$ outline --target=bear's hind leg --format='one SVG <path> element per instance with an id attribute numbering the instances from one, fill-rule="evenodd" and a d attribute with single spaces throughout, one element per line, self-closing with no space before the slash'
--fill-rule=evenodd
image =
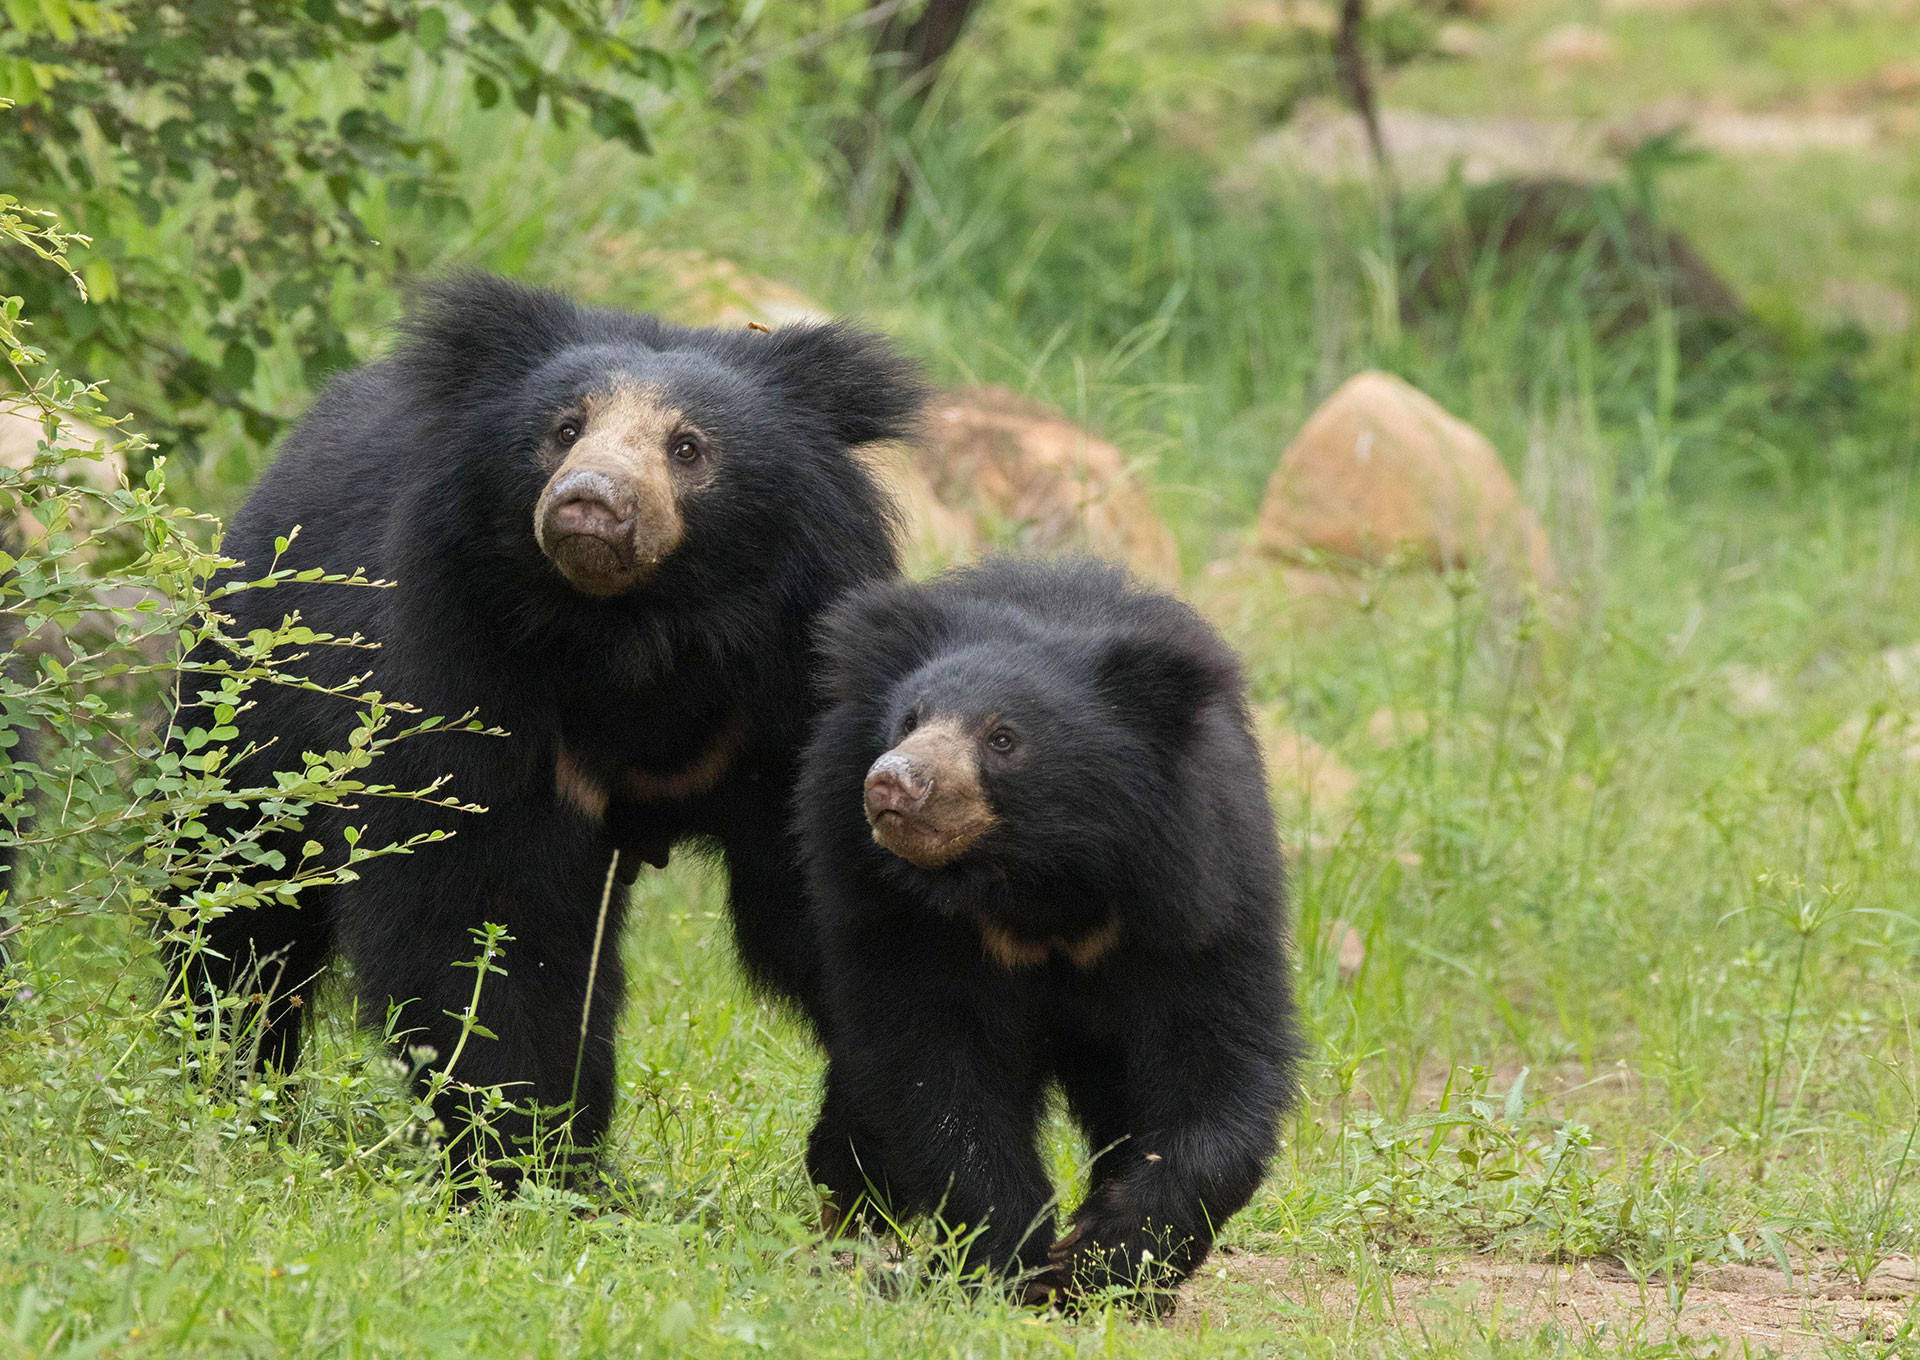
<path id="1" fill-rule="evenodd" d="M 546 1165 L 571 1179 L 585 1175 L 610 1122 L 615 1092 L 614 1034 L 626 987 L 618 948 L 627 892 L 614 889 L 603 927 L 598 919 L 605 870 L 567 875 L 572 884 L 526 875 L 519 883 L 491 884 L 484 890 L 445 878 L 442 857 L 423 855 L 405 863 L 409 874 L 383 873 L 380 898 L 355 903 L 347 947 L 367 1006 L 399 1005 L 398 1042 L 424 1054 L 420 1083 L 431 1088 L 435 1071 L 449 1073 L 434 1103 L 455 1169 L 484 1169 L 509 1192 L 534 1165 Z M 481 963 L 475 933 L 486 920 L 498 920 L 513 938 Z M 388 907 L 415 872 L 413 901 L 434 903 L 437 910 L 400 919 Z"/>
<path id="2" fill-rule="evenodd" d="M 886 1175 L 875 1140 L 862 1135 L 833 1068 L 829 1062 L 821 1111 L 809 1138 L 806 1162 L 812 1184 L 826 1188 L 821 1211 L 822 1229 L 829 1237 L 856 1231 L 884 1232 L 892 1212 Z"/>
<path id="3" fill-rule="evenodd" d="M 743 799 L 737 821 L 719 835 L 729 878 L 729 904 L 738 955 L 751 980 L 777 997 L 796 1005 L 824 1040 L 826 1024 L 819 957 L 804 876 L 797 849 L 787 831 L 783 800 L 767 795 L 764 807 L 748 810 Z"/>

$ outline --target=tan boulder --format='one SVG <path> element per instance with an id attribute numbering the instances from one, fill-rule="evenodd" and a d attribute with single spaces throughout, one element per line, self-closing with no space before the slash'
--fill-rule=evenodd
<path id="1" fill-rule="evenodd" d="M 647 247 L 623 233 L 596 232 L 588 246 L 605 266 L 623 273 L 644 276 L 652 308 L 667 319 L 686 325 L 733 326 L 756 324 L 768 327 L 830 319 L 827 310 L 798 290 L 786 284 L 757 275 L 729 259 L 702 250 Z"/>
<path id="2" fill-rule="evenodd" d="M 934 401 L 913 454 L 939 501 L 1009 530 L 1022 548 L 1044 552 L 1078 548 L 1125 561 L 1143 576 L 1165 585 L 1180 580 L 1178 545 L 1120 451 L 1056 411 L 997 386 L 985 385 L 945 393 Z"/>
<path id="3" fill-rule="evenodd" d="M 23 470 L 33 464 L 40 443 L 45 440 L 45 428 L 39 413 L 35 409 L 6 404 L 17 400 L 9 395 L 0 395 L 0 465 Z M 110 452 L 98 459 L 78 458 L 67 465 L 76 478 L 105 490 L 117 486 L 125 471 L 124 459 L 117 453 Z M 57 442 L 59 448 L 84 451 L 103 444 L 110 449 L 125 438 L 121 435 L 63 417 Z"/>
<path id="4" fill-rule="evenodd" d="M 1270 705 L 1258 712 L 1258 730 L 1273 795 L 1283 816 L 1293 820 L 1309 815 L 1323 828 L 1343 811 L 1360 788 L 1360 777 L 1325 746 L 1289 725 L 1278 708 Z"/>
<path id="5" fill-rule="evenodd" d="M 1350 987 L 1355 984 L 1365 964 L 1366 950 L 1364 937 L 1357 928 L 1341 918 L 1335 917 L 1326 923 L 1321 933 L 1320 943 L 1323 949 L 1334 956 L 1338 979 L 1341 985 Z"/>
<path id="6" fill-rule="evenodd" d="M 126 441 L 127 435 L 63 418 L 56 443 L 59 448 L 79 452 L 59 468 L 59 480 L 66 485 L 85 486 L 104 491 L 116 489 L 127 476 L 124 455 L 114 447 Z M 24 471 L 33 464 L 46 431 L 37 409 L 17 404 L 19 398 L 0 393 L 0 465 Z M 45 525 L 23 508 L 12 516 L 6 535 L 12 539 L 10 547 L 35 541 L 45 535 Z M 97 457 L 85 456 L 86 452 L 103 445 L 109 452 Z M 75 524 L 76 537 L 94 527 L 84 522 Z M 86 506 L 75 513 L 84 518 L 90 511 Z"/>
<path id="7" fill-rule="evenodd" d="M 1603 65 L 1614 60 L 1618 54 L 1617 45 L 1605 31 L 1590 25 L 1569 22 L 1556 28 L 1541 37 L 1534 45 L 1530 53 L 1531 60 L 1537 65 L 1556 71 L 1564 72 L 1583 67 Z"/>
<path id="8" fill-rule="evenodd" d="M 903 556 L 908 572 L 919 575 L 969 557 L 979 547 L 979 526 L 972 515 L 944 504 L 910 452 L 898 444 L 878 444 L 860 449 L 859 456 L 899 510 Z"/>
<path id="9" fill-rule="evenodd" d="M 1380 564 L 1408 552 L 1440 570 L 1477 564 L 1551 585 L 1555 571 L 1549 545 L 1489 440 L 1404 380 L 1382 372 L 1363 372 L 1345 382 L 1309 419 L 1284 452 L 1267 490 L 1260 514 L 1259 541 L 1264 550 L 1283 557 L 1325 556 Z"/>

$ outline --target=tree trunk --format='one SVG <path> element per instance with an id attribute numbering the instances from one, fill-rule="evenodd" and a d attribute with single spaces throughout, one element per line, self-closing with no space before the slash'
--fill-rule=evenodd
<path id="1" fill-rule="evenodd" d="M 918 114 L 942 62 L 957 43 L 977 0 L 928 0 L 913 19 L 905 19 L 905 9 L 897 9 L 881 28 L 874 42 L 875 72 L 868 105 L 882 129 L 876 143 L 884 143 L 886 126 L 910 126 Z M 896 170 L 884 226 L 886 236 L 896 235 L 904 220 L 911 196 L 909 176 Z M 895 101 L 891 109 L 881 108 L 888 99 Z M 892 1 L 875 0 L 872 9 Z"/>
<path id="2" fill-rule="evenodd" d="M 1338 80 L 1344 94 L 1363 121 L 1376 171 L 1390 199 L 1397 199 L 1397 188 L 1388 149 L 1384 140 L 1371 73 L 1362 41 L 1362 32 L 1366 19 L 1366 0 L 1342 0 L 1339 23 L 1333 44 Z"/>

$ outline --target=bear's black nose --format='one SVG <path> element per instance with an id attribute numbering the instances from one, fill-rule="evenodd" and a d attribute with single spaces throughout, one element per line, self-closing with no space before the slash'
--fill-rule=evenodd
<path id="1" fill-rule="evenodd" d="M 889 752 L 878 759 L 870 768 L 865 780 L 865 805 L 868 821 L 875 822 L 886 812 L 906 816 L 924 809 L 932 792 L 934 780 L 932 774 L 910 758 L 895 752 Z"/>

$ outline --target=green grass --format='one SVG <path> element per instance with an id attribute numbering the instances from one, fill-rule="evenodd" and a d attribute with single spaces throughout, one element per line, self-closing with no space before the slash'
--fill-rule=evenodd
<path id="1" fill-rule="evenodd" d="M 1920 635 L 1920 548 L 1905 517 L 1837 508 L 1825 514 L 1681 515 L 1644 525 L 1575 605 L 1578 622 L 1517 631 L 1473 593 L 1389 583 L 1372 610 L 1290 604 L 1275 574 L 1196 588 L 1247 654 L 1257 691 L 1366 775 L 1362 795 L 1294 865 L 1303 998 L 1317 1046 L 1306 1106 L 1265 1189 L 1227 1235 L 1232 1246 L 1362 1282 L 1345 1310 L 1298 1310 L 1241 1285 L 1240 1260 L 1209 1302 L 1235 1319 L 1202 1334 L 1116 1316 L 1049 1322 L 926 1284 L 897 1297 L 821 1252 L 800 1159 L 818 1065 L 800 1033 L 739 990 L 712 875 L 693 864 L 645 880 L 626 947 L 635 985 L 622 1030 L 622 1098 L 611 1151 L 621 1211 L 583 1218 L 566 1197 L 535 1196 L 451 1216 L 425 1150 L 408 1142 L 365 1153 L 407 1110 L 392 1064 L 332 999 L 319 1052 L 294 1078 L 233 1096 L 189 1073 L 195 1053 L 144 1023 L 154 970 L 110 936 L 37 941 L 34 986 L 0 1061 L 1 1316 L 18 1354 L 736 1354 L 1404 1354 L 1416 1348 L 1377 1292 L 1453 1260 L 1606 1256 L 1660 1280 L 1787 1248 L 1834 1276 L 1913 1249 L 1920 1169 L 1898 1159 L 1915 1124 L 1913 978 L 1920 951 L 1915 787 L 1901 755 L 1833 741 L 1848 717 L 1911 704 L 1871 658 Z M 1661 1354 L 1605 1342 L 1489 1342 L 1467 1311 L 1435 1337 L 1458 1354 Z M 1320 939 L 1335 916 L 1367 935 L 1365 970 L 1344 988 Z M 1738 663 L 1777 676 L 1777 708 L 1736 712 L 1728 673 Z M 1366 730 L 1379 708 L 1426 715 L 1425 731 L 1383 744 Z M 1055 1162 L 1067 1175 L 1084 1154 L 1056 1128 Z"/>
<path id="2" fill-rule="evenodd" d="M 1667 175 L 1662 200 L 1785 337 L 1765 364 L 1668 372 L 1656 328 L 1611 335 L 1543 274 L 1489 275 L 1447 316 L 1402 307 L 1406 241 L 1363 196 L 1302 188 L 1253 206 L 1215 200 L 1215 178 L 1318 69 L 1291 47 L 1249 53 L 1169 5 L 991 5 L 986 24 L 913 145 L 926 190 L 891 252 L 833 165 L 834 84 L 794 62 L 656 118 L 662 155 L 643 162 L 575 132 L 475 112 L 423 75 L 400 112 L 466 152 L 470 218 L 429 225 L 375 203 L 368 224 L 398 270 L 475 262 L 643 306 L 650 281 L 611 271 L 583 244 L 594 229 L 724 252 L 896 331 L 945 380 L 999 380 L 1057 402 L 1142 459 L 1187 554 L 1190 591 L 1246 656 L 1255 694 L 1362 776 L 1351 802 L 1289 823 L 1302 1002 L 1316 1046 L 1305 1102 L 1267 1183 L 1171 1326 L 1105 1311 L 1068 1323 L 823 1251 L 800 1158 L 820 1065 L 803 1034 L 740 988 L 712 871 L 691 861 L 643 879 L 625 948 L 631 975 L 606 1207 L 548 1191 L 452 1213 L 392 1058 L 335 994 L 321 998 L 321 1040 L 298 1074 L 235 1092 L 207 1078 L 208 1056 L 151 1017 L 158 972 L 138 932 L 110 923 L 25 940 L 28 998 L 14 1004 L 0 1051 L 0 1355 L 1545 1356 L 1742 1354 L 1724 1323 L 1666 1327 L 1730 1263 L 1792 1270 L 1826 1288 L 1920 1249 L 1920 1016 L 1920 795 L 1905 728 L 1920 704 L 1880 657 L 1920 639 L 1920 527 L 1910 493 L 1912 337 L 1867 341 L 1845 376 L 1871 398 L 1838 407 L 1808 286 L 1831 271 L 1911 287 L 1914 237 L 1903 162 L 1706 163 Z M 1380 577 L 1347 601 L 1295 595 L 1275 565 L 1207 566 L 1239 549 L 1278 450 L 1316 400 L 1359 366 L 1400 370 L 1493 436 L 1542 508 L 1570 580 L 1562 596 L 1523 613 L 1465 581 Z M 1671 20 L 1612 15 L 1632 76 L 1598 93 L 1491 79 L 1561 13 L 1545 7 L 1495 19 L 1492 63 L 1410 69 L 1388 96 L 1443 111 L 1568 113 L 1671 81 L 1752 102 L 1856 80 L 1912 26 L 1730 6 Z M 1441 1272 L 1546 1260 L 1609 1263 L 1640 1292 L 1624 1331 L 1518 1314 L 1497 1325 Z M 1920 1348 L 1912 1300 L 1878 1301 L 1874 1331 L 1838 1326 L 1814 1350 L 1891 1357 Z M 237 439 L 186 483 L 196 504 L 230 509 L 269 454 Z M 395 307 L 386 284 L 341 285 L 332 305 L 370 348 Z M 258 392 L 291 414 L 308 399 L 291 364 L 267 356 Z M 1337 919 L 1363 932 L 1366 965 L 1343 984 L 1324 932 Z M 1798 24 L 1821 39 L 1787 74 L 1767 74 Z M 1052 1158 L 1068 1187 L 1086 1152 L 1055 1122 Z M 1787 377 L 1815 394 L 1739 425 Z"/>

